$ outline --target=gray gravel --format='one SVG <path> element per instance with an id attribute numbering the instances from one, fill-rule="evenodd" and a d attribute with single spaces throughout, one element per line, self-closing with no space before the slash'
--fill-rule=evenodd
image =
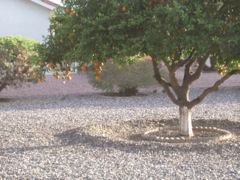
<path id="1" fill-rule="evenodd" d="M 148 96 L 134 97 L 110 97 L 95 93 L 82 95 L 81 94 L 41 96 L 37 96 L 21 98 L 14 98 L 0 103 L 0 179 L 98 179 L 201 179 L 240 179 L 240 87 L 229 88 L 225 87 L 212 94 L 202 103 L 193 109 L 193 119 L 197 120 L 201 119 L 220 120 L 226 121 L 230 123 L 235 122 L 237 131 L 235 131 L 237 138 L 226 142 L 193 144 L 189 143 L 180 144 L 131 142 L 117 141 L 113 141 L 102 136 L 91 136 L 84 131 L 84 128 L 94 123 L 101 122 L 138 120 L 153 119 L 157 120 L 162 119 L 178 118 L 178 108 L 169 101 L 165 94 L 161 92 L 153 93 L 149 93 Z M 192 97 L 198 93 L 203 89 L 193 89 Z"/>

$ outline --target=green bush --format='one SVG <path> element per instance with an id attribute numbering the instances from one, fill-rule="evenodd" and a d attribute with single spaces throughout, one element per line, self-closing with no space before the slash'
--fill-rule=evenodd
<path id="1" fill-rule="evenodd" d="M 22 83 L 31 81 L 32 78 L 33 64 L 34 59 L 38 56 L 36 51 L 35 49 L 39 44 L 38 42 L 27 38 L 25 38 L 18 36 L 7 36 L 3 37 L 0 37 L 0 91 L 8 86 L 13 86 L 17 87 L 21 85 Z"/>
<path id="2" fill-rule="evenodd" d="M 98 89 L 100 89 L 107 92 L 118 92 L 120 96 L 121 95 L 126 96 L 136 95 L 137 91 L 138 93 L 138 88 L 143 87 L 148 87 L 152 85 L 156 84 L 157 81 L 153 78 L 153 71 L 152 64 L 151 60 L 147 60 L 146 59 L 142 60 L 138 60 L 136 61 L 132 64 L 128 64 L 121 67 L 115 64 L 111 61 L 107 61 L 107 62 L 102 69 L 102 71 L 100 74 L 101 79 L 98 82 L 95 78 L 95 74 L 94 71 L 88 71 L 87 74 L 90 84 L 94 87 Z"/>

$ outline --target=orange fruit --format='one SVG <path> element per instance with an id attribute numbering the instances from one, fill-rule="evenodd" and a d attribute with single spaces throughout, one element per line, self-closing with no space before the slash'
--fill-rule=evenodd
<path id="1" fill-rule="evenodd" d="M 51 69 L 52 68 L 52 64 L 50 62 L 47 66 L 49 66 L 47 67 Z"/>
<path id="2" fill-rule="evenodd" d="M 95 77 L 96 81 L 99 81 L 101 79 L 99 75 L 96 75 Z"/>
<path id="3" fill-rule="evenodd" d="M 54 76 L 55 79 L 59 79 L 61 77 L 57 74 L 55 75 Z"/>
<path id="4" fill-rule="evenodd" d="M 92 64 L 96 67 L 100 66 L 99 65 L 99 62 L 97 61 L 96 61 Z"/>
<path id="5" fill-rule="evenodd" d="M 101 72 L 101 68 L 97 67 L 96 66 L 95 72 L 98 74 L 102 73 Z"/>
<path id="6" fill-rule="evenodd" d="M 38 82 L 45 82 L 44 78 L 40 78 L 39 77 Z"/>
<path id="7" fill-rule="evenodd" d="M 67 75 L 66 80 L 70 81 L 71 80 L 71 76 L 68 76 Z"/>
<path id="8" fill-rule="evenodd" d="M 240 64 L 236 64 L 236 68 L 240 68 Z"/>
<path id="9" fill-rule="evenodd" d="M 38 73 L 36 72 L 34 72 L 33 75 L 34 77 L 38 77 Z"/>
<path id="10" fill-rule="evenodd" d="M 127 10 L 126 6 L 122 6 L 121 10 L 123 11 L 121 12 L 126 12 Z"/>
<path id="11" fill-rule="evenodd" d="M 66 70 L 65 73 L 65 75 L 68 75 L 66 76 L 70 75 L 70 71 Z"/>
<path id="12" fill-rule="evenodd" d="M 44 64 L 41 60 L 39 63 L 38 61 L 39 66 L 44 66 Z"/>
<path id="13" fill-rule="evenodd" d="M 68 8 L 67 8 L 64 10 L 68 13 L 70 13 L 72 11 Z"/>
<path id="14" fill-rule="evenodd" d="M 70 13 L 71 15 L 75 15 L 75 11 L 71 11 Z"/>
<path id="15" fill-rule="evenodd" d="M 225 68 L 224 66 L 221 70 L 222 73 L 225 73 L 227 70 L 226 66 Z"/>
<path id="16" fill-rule="evenodd" d="M 87 66 L 83 65 L 79 68 L 83 71 L 85 71 L 87 68 Z"/>

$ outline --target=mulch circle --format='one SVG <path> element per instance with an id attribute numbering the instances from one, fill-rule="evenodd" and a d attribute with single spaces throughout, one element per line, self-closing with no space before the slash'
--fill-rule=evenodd
<path id="1" fill-rule="evenodd" d="M 213 127 L 194 126 L 193 129 L 194 136 L 190 137 L 181 136 L 178 131 L 178 127 L 170 127 L 156 128 L 148 131 L 140 135 L 145 140 L 156 141 L 160 142 L 177 143 L 193 142 L 196 143 L 202 142 L 217 141 L 221 141 L 230 139 L 234 137 L 234 136 L 231 132 L 226 130 Z"/>
<path id="2" fill-rule="evenodd" d="M 194 136 L 192 137 L 187 137 L 179 135 L 178 128 L 178 119 L 172 119 L 170 120 L 163 120 L 159 121 L 155 120 L 129 121 L 120 122 L 100 123 L 96 123 L 91 125 L 87 128 L 87 132 L 91 135 L 94 136 L 107 138 L 112 140 L 137 141 L 153 142 L 176 143 L 191 143 L 212 142 L 216 142 L 228 140 L 233 139 L 240 136 L 240 122 L 234 122 L 226 120 L 198 120 L 194 122 L 193 130 Z M 214 127 L 215 124 L 218 127 Z"/>

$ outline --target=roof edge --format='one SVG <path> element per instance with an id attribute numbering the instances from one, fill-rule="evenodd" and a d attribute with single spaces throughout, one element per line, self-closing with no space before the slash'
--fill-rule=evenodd
<path id="1" fill-rule="evenodd" d="M 49 0 L 43 0 L 41 1 L 47 4 L 51 5 L 55 7 L 58 7 L 60 5 Z"/>
<path id="2" fill-rule="evenodd" d="M 29 0 L 37 4 L 46 8 L 50 10 L 53 10 L 57 7 L 61 5 L 56 3 L 55 3 L 49 0 Z"/>

